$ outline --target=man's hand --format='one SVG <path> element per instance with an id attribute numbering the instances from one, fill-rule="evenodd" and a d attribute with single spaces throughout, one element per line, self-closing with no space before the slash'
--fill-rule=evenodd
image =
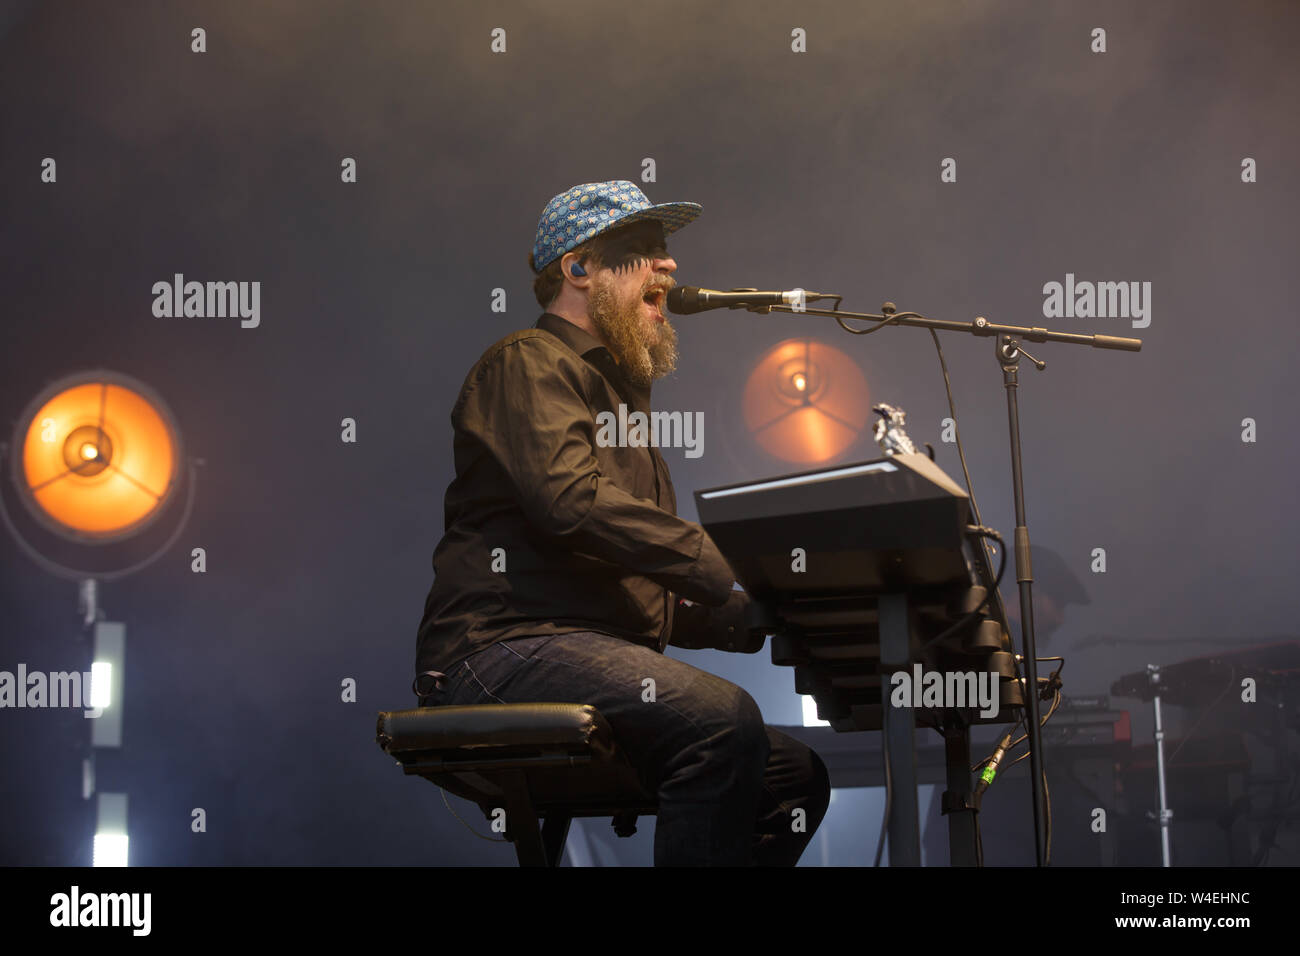
<path id="1" fill-rule="evenodd" d="M 733 590 L 724 605 L 713 608 L 678 598 L 669 645 L 689 649 L 713 649 L 742 653 L 756 653 L 764 647 L 767 635 L 763 630 L 750 630 L 751 626 L 759 623 L 758 607 L 743 590 Z"/>

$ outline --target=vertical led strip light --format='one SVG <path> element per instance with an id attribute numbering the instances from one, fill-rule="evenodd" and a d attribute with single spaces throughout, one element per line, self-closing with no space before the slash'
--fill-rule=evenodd
<path id="1" fill-rule="evenodd" d="M 91 688 L 91 708 L 101 709 L 99 716 L 92 721 L 91 744 L 96 747 L 119 748 L 122 741 L 123 696 L 122 689 L 125 649 L 125 625 L 119 622 L 100 621 L 95 624 Z"/>
<path id="2" fill-rule="evenodd" d="M 93 867 L 128 867 L 129 849 L 129 839 L 127 829 L 127 795 L 123 793 L 99 793 L 98 799 L 96 832 L 94 838 Z"/>

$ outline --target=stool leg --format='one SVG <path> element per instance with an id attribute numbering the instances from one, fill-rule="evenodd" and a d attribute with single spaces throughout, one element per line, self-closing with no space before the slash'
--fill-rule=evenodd
<path id="1" fill-rule="evenodd" d="M 549 867 L 557 867 L 561 860 L 565 844 L 572 820 L 572 815 L 556 811 L 547 814 L 544 820 L 542 832 L 542 838 Z"/>
<path id="2" fill-rule="evenodd" d="M 503 803 L 506 814 L 506 839 L 514 843 L 520 867 L 546 867 L 550 864 L 537 817 L 528 789 L 526 774 L 520 770 L 500 774 L 504 793 Z"/>

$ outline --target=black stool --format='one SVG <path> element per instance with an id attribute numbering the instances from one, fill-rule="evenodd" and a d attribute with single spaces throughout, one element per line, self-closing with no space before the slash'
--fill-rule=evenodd
<path id="1" fill-rule="evenodd" d="M 377 740 L 381 748 L 401 764 L 406 775 L 419 775 L 445 790 L 477 804 L 490 821 L 497 810 L 505 810 L 505 839 L 514 843 L 520 866 L 557 866 L 560 860 L 573 817 L 612 817 L 614 830 L 620 838 L 635 834 L 637 815 L 657 815 L 657 798 L 645 792 L 633 768 L 615 743 L 611 728 L 596 708 L 587 704 L 521 703 L 428 707 L 378 714 Z"/>

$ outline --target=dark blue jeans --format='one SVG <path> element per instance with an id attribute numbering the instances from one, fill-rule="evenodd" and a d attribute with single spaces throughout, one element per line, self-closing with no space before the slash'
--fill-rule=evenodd
<path id="1" fill-rule="evenodd" d="M 655 865 L 794 866 L 820 824 L 831 799 L 829 777 L 822 760 L 809 747 L 765 725 L 757 704 L 745 690 L 721 678 L 641 646 L 599 632 L 589 631 L 556 635 L 529 636 L 496 643 L 455 665 L 420 705 L 469 705 L 490 703 L 561 702 L 592 704 L 606 718 L 620 747 L 641 776 L 642 785 L 659 799 L 654 849 Z"/>

